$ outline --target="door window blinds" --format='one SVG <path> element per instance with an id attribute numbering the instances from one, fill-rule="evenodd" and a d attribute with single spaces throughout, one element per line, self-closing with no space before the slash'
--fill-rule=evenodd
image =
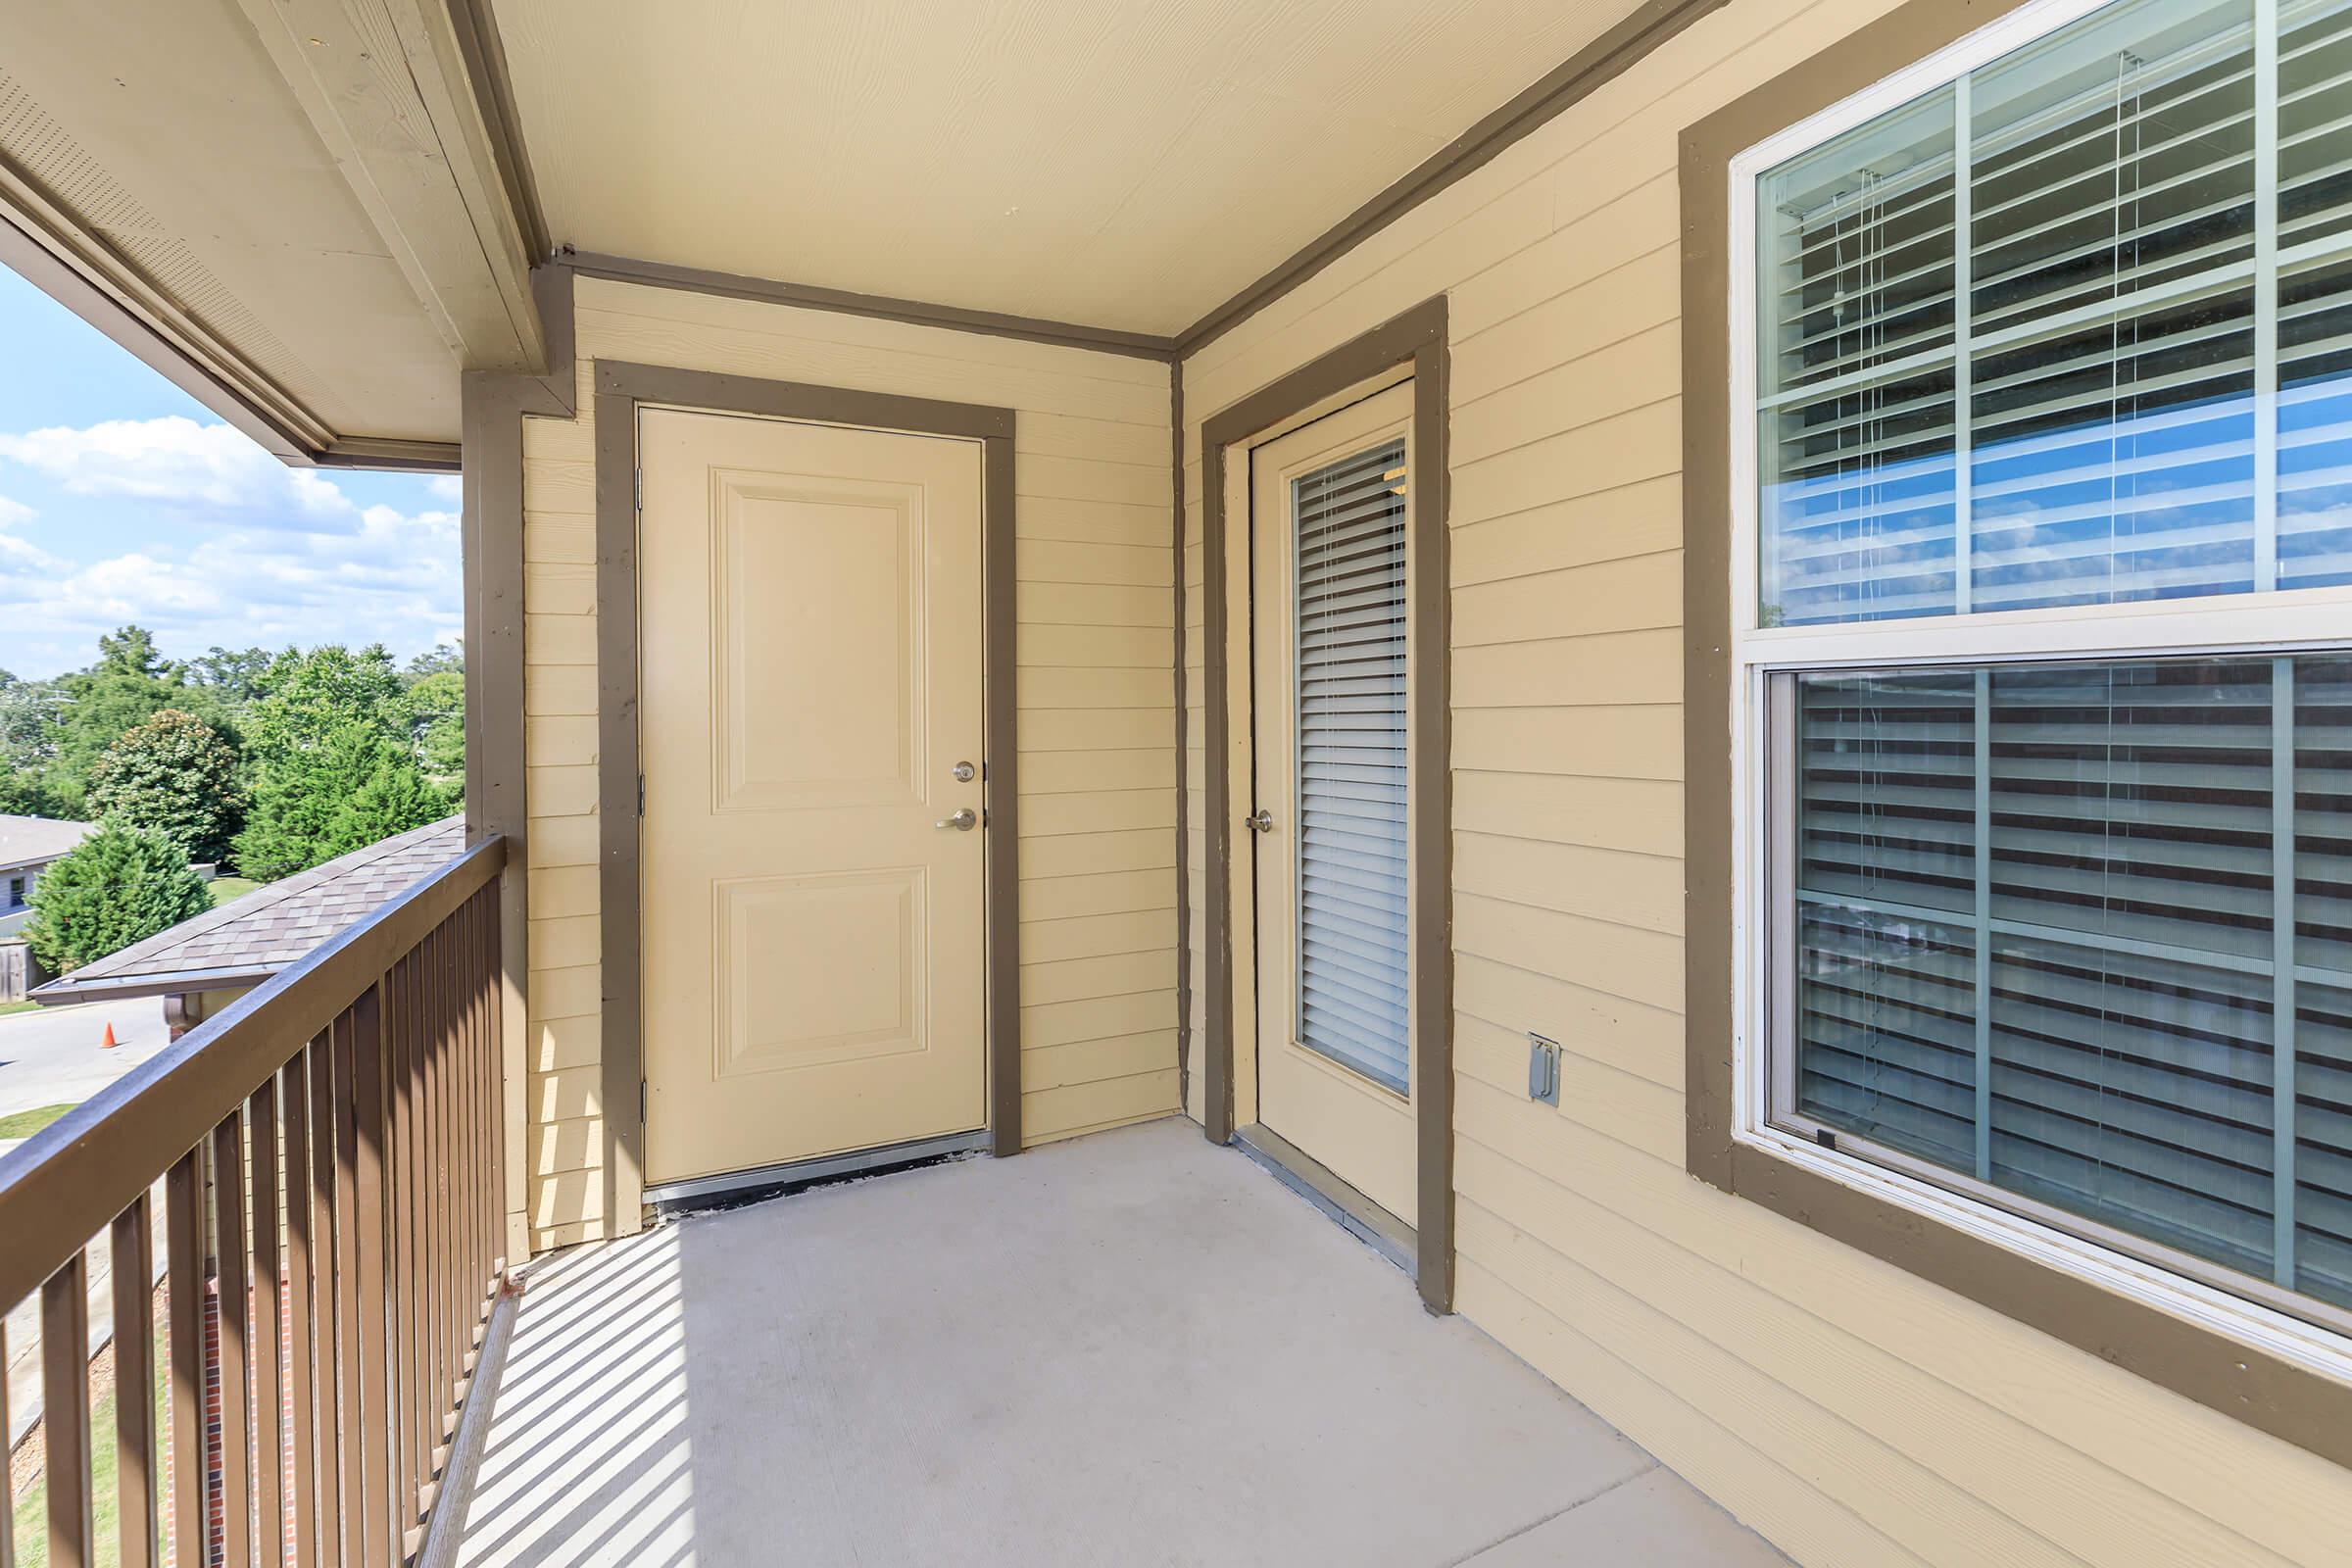
<path id="1" fill-rule="evenodd" d="M 1757 181 L 1760 624 L 1774 626 L 2121 602 L 2352 583 L 2352 0 L 2140 0 L 2112 6 L 1774 170 Z"/>
<path id="2" fill-rule="evenodd" d="M 1294 479 L 1296 615 L 1296 771 L 1297 1037 L 1301 1044 L 1400 1095 L 1409 1082 L 1409 989 L 1407 960 L 1407 634 L 1404 444 L 1396 439 Z"/>
<path id="3" fill-rule="evenodd" d="M 1805 1116 L 2000 1188 L 2332 1302 L 2352 1307 L 2352 655 L 2039 664 L 1793 676 L 1795 812 L 1794 1107 Z"/>

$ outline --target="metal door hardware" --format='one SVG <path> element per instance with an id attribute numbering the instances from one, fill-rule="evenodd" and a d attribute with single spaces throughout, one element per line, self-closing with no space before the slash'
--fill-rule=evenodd
<path id="1" fill-rule="evenodd" d="M 1528 1036 L 1530 1044 L 1528 1090 L 1529 1099 L 1558 1106 L 1560 1090 L 1559 1048 L 1556 1042 L 1532 1032 Z"/>
<path id="2" fill-rule="evenodd" d="M 977 824 L 977 814 L 969 808 L 958 810 L 934 824 L 941 829 L 953 829 L 960 831 L 971 831 Z"/>
<path id="3" fill-rule="evenodd" d="M 1245 825 L 1251 830 L 1258 833 L 1266 833 L 1272 830 L 1273 820 L 1270 810 L 1262 808 L 1244 819 Z"/>
<path id="4" fill-rule="evenodd" d="M 976 776 L 977 771 L 972 761 L 957 761 L 951 770 L 953 778 L 959 782 L 971 782 Z"/>

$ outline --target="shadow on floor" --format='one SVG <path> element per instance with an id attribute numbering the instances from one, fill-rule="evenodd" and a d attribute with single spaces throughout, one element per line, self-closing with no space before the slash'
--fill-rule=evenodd
<path id="1" fill-rule="evenodd" d="M 461 1561 L 485 1568 L 547 1564 L 1348 1564 L 1375 1568 L 1519 1568 L 1555 1563 L 1747 1568 L 1783 1560 L 1640 1449 L 1463 1320 L 1428 1318 L 1406 1278 L 1236 1152 L 1207 1147 L 1191 1124 L 1171 1120 L 994 1160 L 907 1172 L 697 1218 L 543 1263 L 523 1298 L 470 1505 Z"/>

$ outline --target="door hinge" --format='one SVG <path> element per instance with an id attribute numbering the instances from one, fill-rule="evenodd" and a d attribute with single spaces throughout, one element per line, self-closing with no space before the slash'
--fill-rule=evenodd
<path id="1" fill-rule="evenodd" d="M 637 781 L 637 814 L 642 818 L 646 812 L 646 780 L 645 775 L 641 773 Z"/>
<path id="2" fill-rule="evenodd" d="M 642 514 L 643 498 L 643 473 L 641 466 L 633 470 L 633 508 L 638 513 Z"/>
<path id="3" fill-rule="evenodd" d="M 641 1078 L 640 1085 L 639 1109 L 639 1120 L 641 1124 L 646 1120 L 648 1113 L 648 1080 Z"/>

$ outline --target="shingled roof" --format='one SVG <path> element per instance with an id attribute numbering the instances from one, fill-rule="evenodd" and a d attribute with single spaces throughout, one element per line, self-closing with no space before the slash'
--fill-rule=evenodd
<path id="1" fill-rule="evenodd" d="M 0 870 L 9 870 L 27 865 L 40 865 L 64 856 L 94 828 L 89 823 L 0 813 Z"/>
<path id="2" fill-rule="evenodd" d="M 30 993 L 33 1000 L 52 1004 L 91 1000 L 251 987 L 302 957 L 464 851 L 464 818 L 454 816 L 396 836 L 261 888 L 82 967 Z"/>

